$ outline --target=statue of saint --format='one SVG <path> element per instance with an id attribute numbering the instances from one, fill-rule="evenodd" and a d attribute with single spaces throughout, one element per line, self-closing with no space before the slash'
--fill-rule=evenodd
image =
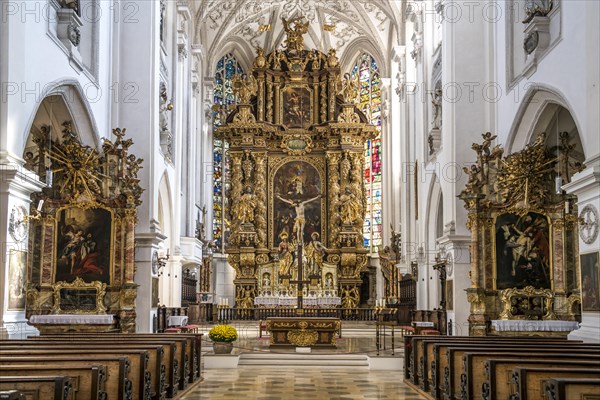
<path id="1" fill-rule="evenodd" d="M 252 193 L 250 188 L 246 188 L 245 192 L 240 198 L 237 205 L 234 209 L 234 216 L 241 224 L 254 222 L 254 210 L 257 205 L 257 201 L 256 196 Z"/>
<path id="2" fill-rule="evenodd" d="M 303 201 L 286 199 L 282 198 L 278 193 L 276 197 L 283 202 L 290 205 L 294 208 L 296 214 L 294 223 L 293 232 L 296 233 L 297 239 L 299 243 L 303 243 L 303 234 L 306 221 L 305 218 L 305 205 L 320 198 L 321 194 L 310 199 Z"/>
<path id="3" fill-rule="evenodd" d="M 314 275 L 318 275 L 322 269 L 324 256 L 328 250 L 319 240 L 319 233 L 313 232 L 311 236 L 312 240 L 307 246 L 305 251 L 308 263 L 309 273 Z"/>
<path id="4" fill-rule="evenodd" d="M 433 115 L 432 128 L 437 129 L 441 128 L 442 122 L 442 90 L 438 88 L 431 94 L 431 99 Z"/>
<path id="5" fill-rule="evenodd" d="M 286 275 L 290 275 L 290 270 L 293 262 L 293 258 L 291 250 L 291 246 L 287 239 L 288 239 L 288 234 L 285 232 L 281 232 L 280 237 L 281 241 L 279 245 L 279 276 Z"/>
<path id="6" fill-rule="evenodd" d="M 349 187 L 346 187 L 344 194 L 340 195 L 339 200 L 340 204 L 341 218 L 343 224 L 351 225 L 358 220 L 361 219 L 361 205 L 357 198 L 351 191 Z"/>
<path id="7" fill-rule="evenodd" d="M 356 103 L 357 99 L 358 99 L 360 86 L 359 87 L 358 77 L 352 79 L 350 73 L 345 73 L 343 81 L 341 83 L 341 88 L 340 93 L 342 96 L 345 103 Z"/>

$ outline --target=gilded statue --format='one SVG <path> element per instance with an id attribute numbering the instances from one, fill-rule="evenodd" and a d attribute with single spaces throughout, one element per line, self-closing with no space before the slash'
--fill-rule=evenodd
<path id="1" fill-rule="evenodd" d="M 338 91 L 342 96 L 345 103 L 356 103 L 358 98 L 359 92 L 359 86 L 358 77 L 353 79 L 349 73 L 345 73 L 344 78 L 341 83 L 341 90 Z"/>
<path id="2" fill-rule="evenodd" d="M 319 240 L 319 236 L 320 236 L 318 232 L 313 232 L 311 236 L 311 241 L 306 247 L 305 253 L 308 263 L 308 267 L 309 273 L 315 275 L 319 274 L 322 269 L 323 265 L 323 259 L 325 255 L 328 250 Z"/>
<path id="3" fill-rule="evenodd" d="M 300 22 L 305 19 L 303 16 L 292 19 L 288 21 L 283 16 L 282 19 L 284 29 L 287 35 L 287 38 L 285 42 L 286 48 L 290 51 L 294 51 L 299 52 L 304 49 L 304 40 L 303 35 L 308 32 L 309 25 L 308 21 L 304 23 Z"/>
<path id="4" fill-rule="evenodd" d="M 250 100 L 252 96 L 256 95 L 258 88 L 257 82 L 253 75 L 248 76 L 244 73 L 243 75 L 235 74 L 232 80 L 233 90 L 236 95 L 238 95 L 242 104 L 249 104 Z"/>
<path id="5" fill-rule="evenodd" d="M 338 66 L 339 65 L 339 61 L 336 55 L 336 50 L 337 49 L 334 48 L 330 49 L 327 55 L 327 64 L 329 68 L 334 68 Z"/>
<path id="6" fill-rule="evenodd" d="M 237 206 L 234 207 L 234 215 L 237 221 L 241 224 L 254 222 L 254 210 L 257 205 L 257 201 L 256 196 L 252 193 L 250 188 L 248 187 L 245 192 L 240 198 L 238 202 Z"/>
<path id="7" fill-rule="evenodd" d="M 343 224 L 348 225 L 352 225 L 356 221 L 362 218 L 360 210 L 361 209 L 361 205 L 359 201 L 356 197 L 351 191 L 349 187 L 346 187 L 344 193 L 339 197 L 340 207 L 340 217 Z"/>
<path id="8" fill-rule="evenodd" d="M 279 251 L 279 276 L 286 275 L 284 276 L 290 275 L 290 270 L 293 262 L 293 258 L 291 249 L 291 245 L 288 241 L 288 235 L 286 232 L 282 232 L 279 236 L 281 240 L 278 251 Z"/>
<path id="9" fill-rule="evenodd" d="M 262 47 L 258 46 L 256 49 L 257 53 L 257 55 L 254 61 L 253 66 L 258 69 L 263 68 L 266 66 L 266 61 L 264 49 Z"/>
<path id="10" fill-rule="evenodd" d="M 350 288 L 350 286 L 346 286 L 342 291 L 342 308 L 347 309 L 355 309 L 358 305 L 360 297 L 359 296 L 358 288 L 354 287 Z"/>

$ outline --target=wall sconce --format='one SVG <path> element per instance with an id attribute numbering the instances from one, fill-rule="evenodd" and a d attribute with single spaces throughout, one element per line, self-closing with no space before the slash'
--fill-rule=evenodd
<path id="1" fill-rule="evenodd" d="M 166 255 L 159 255 L 157 251 L 156 250 L 153 254 L 152 261 L 152 271 L 153 273 L 158 275 L 159 277 L 163 275 L 163 269 L 166 265 L 166 263 L 169 259 L 170 257 L 169 253 L 169 249 L 167 249 Z"/>

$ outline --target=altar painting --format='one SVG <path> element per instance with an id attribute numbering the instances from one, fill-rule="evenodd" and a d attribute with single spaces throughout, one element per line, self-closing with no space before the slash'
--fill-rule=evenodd
<path id="1" fill-rule="evenodd" d="M 27 252 L 11 249 L 9 253 L 8 278 L 8 305 L 7 309 L 10 311 L 21 311 L 25 309 L 26 270 Z"/>
<path id="2" fill-rule="evenodd" d="M 56 239 L 55 274 L 55 282 L 62 281 L 70 282 L 79 277 L 85 282 L 99 281 L 110 285 L 110 267 L 112 215 L 110 211 L 100 208 L 83 209 L 76 207 L 62 209 L 58 214 Z"/>
<path id="3" fill-rule="evenodd" d="M 322 184 L 320 176 L 316 168 L 307 162 L 303 161 L 290 161 L 279 168 L 273 179 L 274 228 L 272 234 L 273 243 L 277 246 L 281 241 L 283 236 L 287 236 L 289 243 L 296 243 L 301 231 L 304 243 L 308 243 L 311 239 L 311 235 L 315 232 L 321 234 L 321 190 Z"/>
<path id="4" fill-rule="evenodd" d="M 581 274 L 582 284 L 581 295 L 582 293 L 582 311 L 600 311 L 600 277 L 599 252 L 580 255 Z"/>
<path id="5" fill-rule="evenodd" d="M 283 92 L 283 111 L 282 116 L 283 124 L 289 128 L 308 128 L 311 124 L 311 93 L 309 89 L 305 87 L 286 87 Z"/>
<path id="6" fill-rule="evenodd" d="M 510 213 L 506 213 L 497 217 L 495 225 L 496 273 L 496 288 L 499 289 L 532 287 L 546 289 L 551 289 L 550 246 L 550 239 L 548 219 L 541 214 L 531 212 L 522 216 Z"/>

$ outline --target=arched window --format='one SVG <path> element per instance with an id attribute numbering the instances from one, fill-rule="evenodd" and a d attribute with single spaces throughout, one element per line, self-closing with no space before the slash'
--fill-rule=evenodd
<path id="1" fill-rule="evenodd" d="M 229 175 L 228 142 L 218 139 L 213 139 L 213 238 L 216 244 L 216 252 L 223 253 L 224 251 L 229 230 L 226 211 L 228 206 L 226 194 L 230 186 Z M 232 79 L 235 74 L 243 74 L 244 72 L 241 66 L 232 54 L 228 53 L 218 61 L 215 71 L 214 102 L 213 113 L 213 131 L 224 122 L 226 116 L 239 101 L 233 92 Z"/>
<path id="2" fill-rule="evenodd" d="M 364 152 L 365 161 L 364 168 L 364 179 L 367 198 L 366 212 L 363 230 L 365 247 L 371 252 L 376 253 L 382 244 L 382 206 L 381 142 L 381 83 L 380 74 L 375 59 L 368 54 L 364 53 L 358 59 L 352 71 L 352 79 L 358 77 L 360 85 L 360 101 L 359 106 L 368 118 L 369 122 L 377 127 L 378 133 L 375 139 L 367 141 Z"/>

